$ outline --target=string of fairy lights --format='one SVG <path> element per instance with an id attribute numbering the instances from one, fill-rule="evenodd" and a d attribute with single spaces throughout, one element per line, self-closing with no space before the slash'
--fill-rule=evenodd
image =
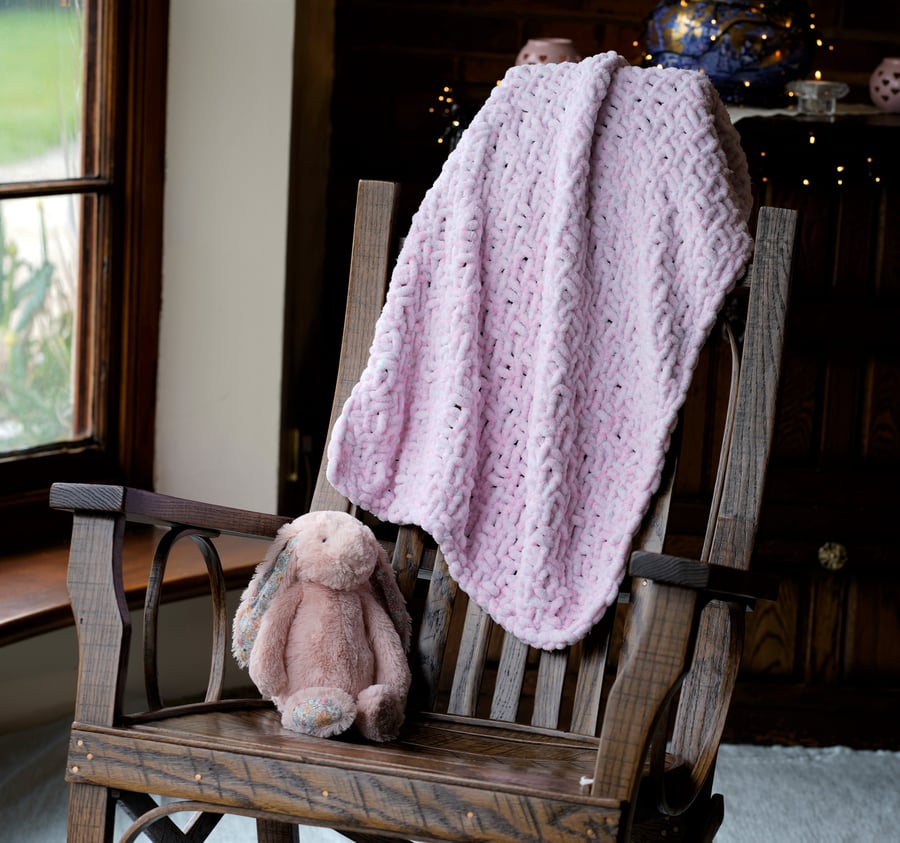
<path id="1" fill-rule="evenodd" d="M 885 184 L 885 172 L 880 163 L 880 157 L 875 150 L 863 151 L 842 149 L 840 144 L 831 143 L 827 153 L 819 157 L 798 156 L 793 148 L 790 153 L 792 165 L 799 159 L 819 166 L 793 167 L 790 177 L 785 176 L 786 167 L 769 166 L 769 162 L 772 157 L 766 149 L 756 153 L 755 169 L 762 184 L 766 185 L 772 182 L 772 170 L 778 169 L 779 181 L 792 180 L 804 188 L 837 188 L 864 183 L 882 188 Z M 812 148 L 818 143 L 819 137 L 814 129 L 809 129 L 807 139 Z"/>

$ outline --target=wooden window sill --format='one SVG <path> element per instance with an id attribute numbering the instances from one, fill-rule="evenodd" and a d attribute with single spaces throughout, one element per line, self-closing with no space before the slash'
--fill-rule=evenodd
<path id="1" fill-rule="evenodd" d="M 66 583 L 68 544 L 0 556 L 0 646 L 66 626 L 73 623 Z M 136 525 L 127 530 L 123 545 L 123 578 L 129 608 L 141 608 L 154 550 L 164 531 Z M 171 601 L 208 593 L 208 580 L 202 556 L 190 541 L 179 541 L 173 548 L 167 564 L 162 600 Z M 216 542 L 228 589 L 245 588 L 256 565 L 265 553 L 268 542 L 222 535 Z"/>

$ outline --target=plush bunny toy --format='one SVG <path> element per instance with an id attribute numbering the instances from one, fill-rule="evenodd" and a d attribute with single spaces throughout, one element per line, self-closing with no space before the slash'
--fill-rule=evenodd
<path id="1" fill-rule="evenodd" d="M 364 737 L 378 742 L 395 738 L 402 723 L 411 676 L 406 656 L 410 639 L 410 619 L 385 552 L 369 528 L 347 513 L 330 511 L 307 513 L 281 528 L 242 597 L 234 625 L 233 651 L 262 694 L 271 698 L 282 715 L 283 727 L 322 738 L 340 734 L 354 724 Z"/>

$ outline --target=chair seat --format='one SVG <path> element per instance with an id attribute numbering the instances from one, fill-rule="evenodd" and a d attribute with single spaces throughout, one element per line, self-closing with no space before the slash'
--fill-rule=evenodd
<path id="1" fill-rule="evenodd" d="M 84 782 L 101 781 L 115 788 L 187 798 L 214 806 L 243 807 L 248 814 L 352 829 L 362 818 L 385 833 L 422 837 L 422 828 L 443 828 L 442 839 L 508 841 L 546 840 L 550 830 L 596 840 L 616 840 L 621 807 L 617 801 L 588 796 L 589 788 L 581 779 L 592 775 L 598 739 L 549 730 L 530 729 L 461 717 L 431 715 L 407 723 L 399 740 L 384 744 L 357 742 L 350 738 L 319 739 L 283 730 L 278 713 L 269 707 L 244 710 L 203 712 L 126 726 L 106 728 L 74 724 L 70 748 L 68 780 Z M 404 804 L 409 810 L 379 817 L 379 806 Z M 446 837 L 447 828 L 455 829 L 455 836 Z"/>

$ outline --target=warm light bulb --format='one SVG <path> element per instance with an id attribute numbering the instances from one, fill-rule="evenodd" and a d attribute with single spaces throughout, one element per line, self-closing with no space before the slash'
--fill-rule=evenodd
<path id="1" fill-rule="evenodd" d="M 814 74 L 814 78 L 818 81 L 820 81 L 822 77 L 822 74 L 820 70 L 816 70 Z"/>

